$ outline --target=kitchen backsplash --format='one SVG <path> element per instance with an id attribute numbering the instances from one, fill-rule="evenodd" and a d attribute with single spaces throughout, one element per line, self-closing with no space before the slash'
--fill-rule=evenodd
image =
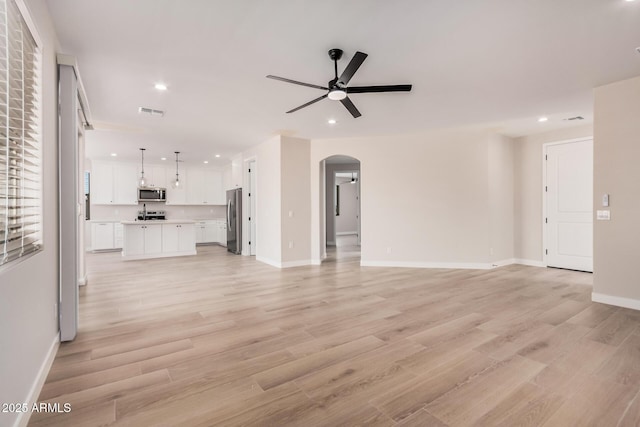
<path id="1" fill-rule="evenodd" d="M 226 218 L 226 206 L 222 205 L 200 206 L 186 206 L 166 205 L 165 203 L 147 202 L 146 207 L 148 211 L 165 210 L 167 219 L 211 219 Z M 99 221 L 122 220 L 133 220 L 137 218 L 138 211 L 143 209 L 143 204 L 137 206 L 125 205 L 91 205 L 90 219 Z"/>

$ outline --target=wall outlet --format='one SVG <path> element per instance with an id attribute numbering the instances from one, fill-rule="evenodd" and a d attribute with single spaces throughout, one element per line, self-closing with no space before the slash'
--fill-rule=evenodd
<path id="1" fill-rule="evenodd" d="M 294 248 L 294 241 L 289 241 L 289 247 L 290 249 Z"/>
<path id="2" fill-rule="evenodd" d="M 387 254 L 391 254 L 392 252 L 392 247 L 387 247 Z"/>
<path id="3" fill-rule="evenodd" d="M 610 211 L 608 210 L 597 210 L 596 213 L 596 219 L 599 220 L 610 220 Z"/>

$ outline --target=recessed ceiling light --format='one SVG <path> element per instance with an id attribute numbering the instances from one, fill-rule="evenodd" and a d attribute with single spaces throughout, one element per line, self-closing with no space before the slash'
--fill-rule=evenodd
<path id="1" fill-rule="evenodd" d="M 337 123 L 335 119 L 329 119 L 328 122 L 328 124 L 335 124 Z"/>
<path id="2" fill-rule="evenodd" d="M 117 155 L 117 153 L 111 153 L 112 158 L 113 157 L 116 157 Z"/>
<path id="3" fill-rule="evenodd" d="M 548 118 L 546 117 L 540 117 L 538 120 L 538 122 L 542 123 L 543 122 L 547 122 L 548 120 Z"/>
<path id="4" fill-rule="evenodd" d="M 161 91 L 165 91 L 167 90 L 167 86 L 165 84 L 161 83 L 156 83 L 154 87 L 158 90 Z"/>
<path id="5" fill-rule="evenodd" d="M 166 157 L 162 157 L 161 160 L 164 161 L 168 159 Z"/>
<path id="6" fill-rule="evenodd" d="M 220 158 L 222 156 L 220 154 L 216 154 L 215 156 L 216 158 Z"/>
<path id="7" fill-rule="evenodd" d="M 202 163 L 206 164 L 210 163 L 206 160 Z"/>

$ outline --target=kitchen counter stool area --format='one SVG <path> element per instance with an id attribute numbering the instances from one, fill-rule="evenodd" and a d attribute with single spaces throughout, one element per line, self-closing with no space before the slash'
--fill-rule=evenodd
<path id="1" fill-rule="evenodd" d="M 122 256 L 124 260 L 131 260 L 196 255 L 196 240 L 195 221 L 187 220 L 151 220 L 149 221 L 122 221 L 123 229 L 123 247 Z"/>

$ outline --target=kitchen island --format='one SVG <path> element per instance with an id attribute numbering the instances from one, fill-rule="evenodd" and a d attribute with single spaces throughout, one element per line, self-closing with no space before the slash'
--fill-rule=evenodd
<path id="1" fill-rule="evenodd" d="M 122 255 L 123 259 L 130 260 L 196 255 L 196 244 L 195 221 L 187 220 L 148 220 L 146 221 L 122 221 L 123 229 L 123 248 Z"/>

